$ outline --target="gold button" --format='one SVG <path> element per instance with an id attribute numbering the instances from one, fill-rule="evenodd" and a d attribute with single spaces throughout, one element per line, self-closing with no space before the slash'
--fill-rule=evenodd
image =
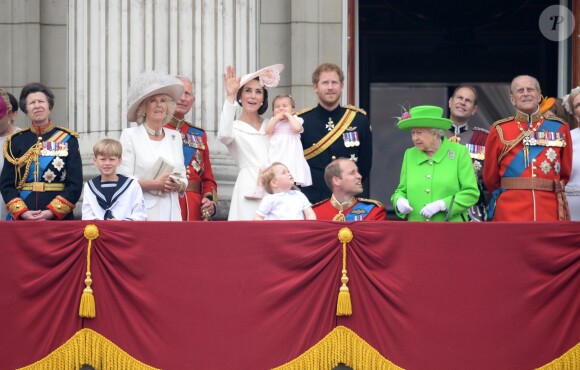
<path id="1" fill-rule="evenodd" d="M 336 160 L 336 156 L 332 156 L 332 160 Z"/>

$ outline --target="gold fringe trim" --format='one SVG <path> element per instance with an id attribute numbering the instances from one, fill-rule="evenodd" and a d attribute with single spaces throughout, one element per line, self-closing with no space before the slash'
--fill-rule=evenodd
<path id="1" fill-rule="evenodd" d="M 354 332 L 343 326 L 338 326 L 324 338 L 314 346 L 295 359 L 273 370 L 309 370 L 328 369 L 335 368 L 340 362 L 354 369 L 393 370 L 401 370 L 402 368 L 397 366 L 385 358 L 376 350 Z"/>
<path id="2" fill-rule="evenodd" d="M 21 368 L 23 370 L 78 370 L 84 365 L 89 365 L 98 370 L 104 369 L 127 370 L 156 370 L 156 369 L 137 360 L 132 357 L 109 340 L 95 331 L 85 328 L 78 332 L 61 346 L 44 358 L 31 365 Z"/>
<path id="3" fill-rule="evenodd" d="M 349 289 L 347 286 L 349 279 L 347 275 L 346 262 L 347 249 L 347 245 L 353 238 L 352 232 L 349 228 L 345 227 L 339 231 L 338 236 L 339 241 L 342 243 L 343 248 L 342 271 L 341 281 L 342 285 L 339 290 L 337 305 L 336 316 L 348 316 L 352 315 L 352 306 L 351 302 Z"/>
<path id="4" fill-rule="evenodd" d="M 96 307 L 95 300 L 91 286 L 92 282 L 90 268 L 90 257 L 92 244 L 92 240 L 95 240 L 99 235 L 99 231 L 96 225 L 90 224 L 85 227 L 84 234 L 85 238 L 88 239 L 87 260 L 87 269 L 85 281 L 86 286 L 83 291 L 81 298 L 79 309 L 79 316 L 85 318 L 92 318 L 96 317 Z"/>
<path id="5" fill-rule="evenodd" d="M 571 370 L 580 368 L 580 341 L 577 344 L 561 356 L 549 363 L 537 369 L 539 370 Z"/>

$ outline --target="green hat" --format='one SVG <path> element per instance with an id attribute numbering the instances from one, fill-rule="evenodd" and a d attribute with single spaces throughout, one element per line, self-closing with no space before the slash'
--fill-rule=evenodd
<path id="1" fill-rule="evenodd" d="M 396 126 L 402 130 L 409 130 L 413 128 L 424 127 L 441 129 L 446 130 L 452 126 L 452 121 L 446 118 L 442 118 L 443 112 L 442 108 L 435 106 L 417 106 L 409 110 L 409 118 L 400 119 Z"/>

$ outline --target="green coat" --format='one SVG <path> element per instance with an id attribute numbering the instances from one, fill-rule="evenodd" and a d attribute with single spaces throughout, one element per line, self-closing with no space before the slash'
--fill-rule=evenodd
<path id="1" fill-rule="evenodd" d="M 420 215 L 420 211 L 426 204 L 443 199 L 448 210 L 454 196 L 449 221 L 461 221 L 468 220 L 467 210 L 478 201 L 479 193 L 471 158 L 466 147 L 449 141 L 447 138 L 443 138 L 442 144 L 432 158 L 428 157 L 426 153 L 414 147 L 406 150 L 402 166 L 399 185 L 390 199 L 398 216 L 404 218 L 404 214 L 400 214 L 395 204 L 399 198 L 406 198 L 413 209 L 408 215 L 408 221 L 423 221 L 427 219 Z M 445 221 L 446 211 L 434 214 L 430 221 Z"/>

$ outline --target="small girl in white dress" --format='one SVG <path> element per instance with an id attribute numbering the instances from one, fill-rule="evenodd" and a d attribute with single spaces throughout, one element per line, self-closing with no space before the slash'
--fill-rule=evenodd
<path id="1" fill-rule="evenodd" d="M 263 187 L 268 193 L 262 200 L 255 214 L 254 220 L 315 220 L 316 216 L 312 208 L 311 204 L 303 193 L 298 190 L 293 190 L 294 184 L 294 178 L 286 166 L 280 162 L 275 162 L 261 173 L 260 179 Z"/>
<path id="2" fill-rule="evenodd" d="M 295 115 L 295 103 L 293 99 L 290 95 L 279 95 L 274 98 L 272 103 L 274 115 L 265 126 L 265 133 L 270 136 L 270 144 L 266 166 L 275 162 L 280 162 L 287 166 L 291 174 L 293 174 L 296 184 L 304 187 L 312 185 L 312 181 L 310 169 L 303 153 L 303 148 L 300 139 L 300 135 L 303 131 L 303 119 Z M 260 199 L 263 195 L 263 189 L 258 185 L 254 192 L 245 196 L 249 199 Z"/>

